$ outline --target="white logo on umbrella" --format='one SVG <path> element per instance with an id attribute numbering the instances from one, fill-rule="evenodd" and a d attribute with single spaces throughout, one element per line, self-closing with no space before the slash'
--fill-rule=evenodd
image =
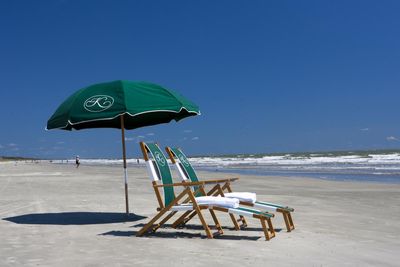
<path id="1" fill-rule="evenodd" d="M 110 96 L 106 95 L 96 95 L 89 98 L 85 101 L 83 106 L 84 106 L 85 109 L 90 112 L 100 112 L 105 110 L 111 107 L 114 103 L 114 98 Z"/>
<path id="2" fill-rule="evenodd" d="M 156 150 L 155 154 L 155 158 L 158 163 L 162 166 L 165 166 L 166 162 L 164 157 L 158 152 Z"/>

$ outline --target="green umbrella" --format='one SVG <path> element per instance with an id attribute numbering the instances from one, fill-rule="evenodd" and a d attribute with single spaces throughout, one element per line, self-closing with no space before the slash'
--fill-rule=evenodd
<path id="1" fill-rule="evenodd" d="M 47 129 L 77 130 L 89 128 L 114 128 L 121 129 L 122 136 L 123 158 L 125 181 L 125 190 L 126 212 L 129 213 L 126 161 L 125 136 L 124 129 L 130 129 L 170 122 L 172 120 L 178 121 L 186 117 L 200 114 L 198 106 L 193 103 L 174 91 L 164 88 L 158 85 L 144 82 L 135 82 L 123 80 L 109 82 L 92 85 L 79 90 L 72 95 L 63 102 L 47 122 Z"/>

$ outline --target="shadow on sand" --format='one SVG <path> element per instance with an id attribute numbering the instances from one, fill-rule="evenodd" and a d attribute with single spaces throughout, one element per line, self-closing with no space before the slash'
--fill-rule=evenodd
<path id="1" fill-rule="evenodd" d="M 203 226 L 201 225 L 187 224 L 183 226 L 179 226 L 175 229 L 179 229 L 198 230 L 203 230 Z M 261 232 L 264 230 L 260 227 L 252 227 L 246 226 L 248 227 L 241 228 L 240 232 L 241 231 L 252 231 Z M 172 226 L 172 224 L 165 224 L 159 228 L 168 228 L 173 229 Z M 236 231 L 234 227 L 230 227 L 222 226 L 223 229 L 232 230 L 232 231 Z M 140 223 L 133 226 L 131 227 L 142 227 L 146 224 L 142 223 Z M 282 230 L 282 228 L 274 228 L 275 232 L 281 232 Z M 209 225 L 210 229 L 215 229 L 215 226 L 211 225 Z"/>
<path id="2" fill-rule="evenodd" d="M 4 218 L 2 219 L 4 220 L 19 224 L 32 224 L 55 225 L 78 225 L 101 224 L 105 224 L 137 221 L 146 218 L 146 217 L 134 214 L 119 213 L 103 212 L 62 212 L 60 213 L 42 213 L 26 214 L 12 217 Z"/>
<path id="3" fill-rule="evenodd" d="M 144 235 L 144 236 L 138 238 L 165 238 L 169 239 L 186 238 L 190 238 L 207 239 L 207 236 L 205 234 L 197 233 L 191 233 L 176 231 L 178 232 L 167 232 L 157 231 L 157 232 Z M 215 239 L 228 240 L 243 240 L 256 241 L 263 237 L 251 236 L 245 236 L 229 235 L 225 233 L 222 235 L 218 235 L 214 237 Z M 137 231 L 112 231 L 104 233 L 99 235 L 106 236 L 129 237 L 136 237 Z"/>
<path id="4" fill-rule="evenodd" d="M 188 224 L 183 227 L 178 227 L 175 231 L 171 232 L 158 231 L 151 233 L 146 234 L 142 237 L 153 238 L 168 238 L 172 239 L 183 238 L 192 238 L 207 239 L 206 235 L 201 233 L 193 233 L 183 232 L 182 228 L 183 229 L 204 231 L 203 226 L 199 225 Z M 246 236 L 230 235 L 226 232 L 222 235 L 217 235 L 213 238 L 224 240 L 243 240 L 256 241 L 264 237 L 260 236 Z M 137 231 L 110 231 L 98 235 L 106 236 L 127 237 L 136 237 Z M 250 231 L 256 231 L 262 233 L 262 228 L 252 227 L 248 227 L 241 230 Z M 159 229 L 164 229 L 168 228 L 173 229 L 170 224 L 165 224 Z M 130 227 L 142 227 L 146 224 L 140 223 Z M 237 232 L 234 228 L 222 227 L 226 230 L 232 230 L 233 232 Z M 279 232 L 283 229 L 275 229 L 276 232 Z M 210 226 L 211 230 L 215 230 L 215 227 Z"/>

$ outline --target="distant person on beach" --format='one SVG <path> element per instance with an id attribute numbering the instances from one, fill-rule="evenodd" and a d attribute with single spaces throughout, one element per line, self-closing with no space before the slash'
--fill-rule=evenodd
<path id="1" fill-rule="evenodd" d="M 78 168 L 80 164 L 80 159 L 78 155 L 76 157 L 76 168 Z"/>

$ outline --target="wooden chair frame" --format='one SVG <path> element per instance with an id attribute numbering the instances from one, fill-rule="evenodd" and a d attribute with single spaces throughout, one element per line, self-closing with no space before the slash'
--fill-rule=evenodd
<path id="1" fill-rule="evenodd" d="M 223 192 L 227 192 L 232 193 L 231 183 L 240 179 L 235 177 L 236 178 L 231 178 L 215 180 L 206 180 L 200 182 L 205 182 L 205 184 L 217 184 L 208 191 L 205 195 L 213 196 L 217 196 L 219 195 L 224 196 Z M 276 208 L 276 211 L 282 214 L 284 219 L 285 225 L 288 232 L 290 232 L 295 229 L 292 217 L 291 212 L 285 209 L 281 208 Z M 180 225 L 184 225 L 186 223 L 195 216 L 195 214 L 185 213 L 188 216 L 185 218 L 180 218 L 184 216 L 183 215 L 176 221 L 174 222 L 173 227 L 176 227 Z M 176 160 L 176 156 L 170 147 L 166 147 L 165 149 L 171 161 L 174 165 L 179 164 Z M 254 204 L 250 202 L 240 201 L 240 204 L 244 206 L 254 207 Z M 242 227 L 246 227 L 247 223 L 244 217 L 240 215 L 240 219 L 237 221 L 242 221 Z M 234 229 L 238 229 L 236 223 L 236 224 Z"/>
<path id="2" fill-rule="evenodd" d="M 290 232 L 295 229 L 295 228 L 292 217 L 291 212 L 281 208 L 276 208 L 276 211 L 281 213 L 284 219 L 284 220 L 286 226 L 287 232 Z M 221 190 L 224 191 L 226 190 L 227 192 L 231 193 L 233 192 L 231 187 L 230 184 L 232 182 L 228 181 L 222 186 Z M 249 202 L 241 201 L 240 200 L 240 204 L 245 206 L 254 207 L 254 204 Z M 217 191 L 216 193 L 212 194 L 215 196 L 219 194 Z"/>
<path id="3" fill-rule="evenodd" d="M 208 238 L 212 238 L 216 235 L 223 234 L 222 228 L 216 216 L 214 211 L 207 206 L 198 205 L 195 199 L 195 197 L 190 187 L 191 186 L 199 185 L 199 183 L 189 183 L 159 184 L 155 181 L 152 181 L 152 185 L 159 205 L 160 206 L 156 209 L 160 212 L 155 216 L 144 226 L 137 232 L 136 236 L 142 236 L 149 231 L 154 232 L 158 229 L 177 213 L 179 211 L 171 211 L 172 207 L 176 205 L 188 203 L 190 200 L 194 208 L 190 212 L 194 212 L 194 216 L 198 215 L 199 218 Z M 169 187 L 169 186 L 180 187 L 184 187 L 184 190 L 177 196 L 174 199 L 169 205 L 165 206 L 160 192 L 160 188 Z M 209 209 L 209 210 L 214 221 L 215 225 L 218 230 L 217 234 L 212 234 L 210 229 L 203 216 L 201 212 L 202 209 Z M 147 149 L 144 143 L 142 141 L 140 144 L 145 161 L 149 161 L 150 160 Z M 154 223 L 169 211 L 171 212 L 157 224 Z M 179 203 L 181 199 L 185 200 Z M 186 196 L 186 199 L 183 198 Z"/>
<path id="4" fill-rule="evenodd" d="M 198 191 L 205 195 L 204 186 L 207 182 L 187 182 L 168 184 L 158 184 L 155 180 L 152 183 L 159 205 L 159 213 L 154 216 L 150 221 L 137 232 L 137 236 L 143 236 L 146 232 L 150 231 L 154 232 L 158 229 L 178 212 L 170 210 L 176 205 L 183 204 L 193 205 L 193 209 L 189 211 L 192 218 L 197 215 L 199 218 L 208 238 L 212 238 L 216 235 L 224 234 L 222 228 L 216 216 L 214 211 L 219 211 L 228 213 L 231 219 L 236 223 L 236 227 L 238 227 L 236 220 L 230 209 L 218 206 L 199 205 L 196 201 L 196 195 Z M 275 231 L 273 227 L 271 219 L 272 215 L 264 213 L 257 214 L 252 214 L 254 218 L 260 220 L 266 241 L 276 236 L 275 235 Z M 176 187 L 184 187 L 184 190 L 177 196 L 166 206 L 164 204 L 161 197 L 160 188 L 169 187 L 171 186 Z M 201 211 L 203 209 L 208 209 L 210 212 L 218 232 L 216 234 L 212 234 L 210 229 L 204 218 Z M 145 143 L 141 142 L 140 145 L 146 162 L 150 161 L 147 149 Z M 197 186 L 198 190 L 194 193 L 190 187 Z M 160 221 L 157 225 L 156 222 L 164 216 L 167 212 L 171 212 Z M 218 187 L 219 192 L 223 195 L 220 187 Z"/>

